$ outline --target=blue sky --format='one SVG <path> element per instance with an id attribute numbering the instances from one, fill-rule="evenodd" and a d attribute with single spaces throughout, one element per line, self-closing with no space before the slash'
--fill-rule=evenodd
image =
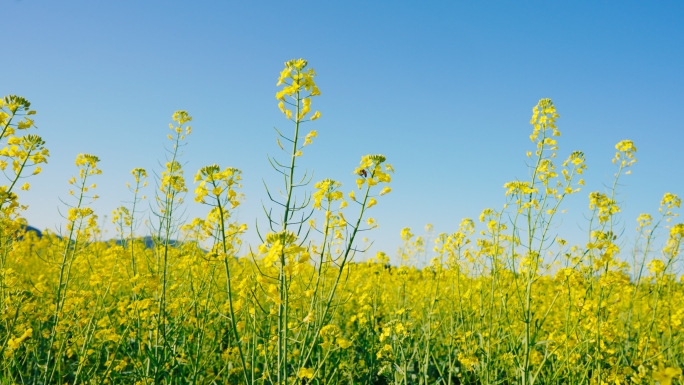
<path id="1" fill-rule="evenodd" d="M 261 179 L 276 187 L 280 181 L 265 157 L 277 153 L 273 126 L 285 131 L 291 128 L 277 108 L 275 83 L 285 60 L 303 57 L 316 69 L 322 96 L 312 102 L 323 117 L 309 126 L 320 134 L 301 161 L 316 173 L 314 179 L 334 178 L 353 188 L 353 171 L 363 154 L 383 153 L 396 168 L 392 192 L 370 211 L 382 226 L 369 234 L 375 249 L 395 253 L 403 226 L 418 229 L 431 222 L 437 232 L 454 232 L 463 217 L 476 218 L 484 207 L 500 208 L 505 201 L 503 183 L 527 177 L 525 152 L 532 149 L 530 111 L 540 98 L 552 97 L 560 115 L 559 157 L 563 159 L 574 150 L 585 151 L 588 167 L 585 190 L 569 199 L 558 231 L 571 241 L 583 243 L 589 192 L 604 189 L 612 178 L 614 144 L 626 138 L 636 142 L 638 161 L 620 189 L 621 214 L 626 240 L 633 238 L 638 213 L 655 213 L 664 192 L 684 195 L 684 125 L 680 115 L 684 105 L 684 4 L 676 1 L 644 2 L 469 2 L 461 1 L 419 2 L 308 2 L 50 1 L 0 1 L 4 27 L 1 93 L 26 96 L 38 112 L 36 122 L 52 156 L 40 177 L 31 178 L 32 190 L 21 195 L 22 202 L 31 205 L 25 216 L 33 226 L 55 229 L 64 223 L 58 211 L 68 194 L 67 180 L 75 173 L 74 160 L 78 153 L 98 154 L 104 174 L 96 180 L 101 198 L 94 206 L 101 218 L 130 197 L 125 184 L 135 166 L 159 171 L 172 112 L 184 108 L 195 118 L 183 160 L 188 181 L 201 166 L 214 163 L 243 169 L 246 200 L 238 214 L 253 230 L 255 217 L 264 220 L 260 202 L 266 198 Z M 185 213 L 190 217 L 203 216 L 206 208 L 190 203 Z"/>

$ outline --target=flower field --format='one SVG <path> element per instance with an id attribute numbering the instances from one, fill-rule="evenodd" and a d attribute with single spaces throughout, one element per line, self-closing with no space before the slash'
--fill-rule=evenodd
<path id="1" fill-rule="evenodd" d="M 43 140 L 32 132 L 35 113 L 26 99 L 12 95 L 0 100 L 0 167 L 6 178 L 0 187 L 0 384 L 612 384 L 681 384 L 684 361 L 684 281 L 680 270 L 684 225 L 676 220 L 682 199 L 665 192 L 658 213 L 639 215 L 636 233 L 622 234 L 616 230 L 615 215 L 621 211 L 615 198 L 619 183 L 636 161 L 637 147 L 627 139 L 615 146 L 615 175 L 607 191 L 583 192 L 584 154 L 577 151 L 558 161 L 559 116 L 551 99 L 543 99 L 533 108 L 528 180 L 506 182 L 505 205 L 500 209 L 485 209 L 479 218 L 461 220 L 457 232 L 421 238 L 407 228 L 402 231 L 397 265 L 383 252 L 362 261 L 363 238 L 378 226 L 372 210 L 391 191 L 393 168 L 384 155 L 365 155 L 354 170 L 356 186 L 344 186 L 332 179 L 313 181 L 296 166 L 318 133 L 309 129 L 321 115 L 312 105 L 320 93 L 308 63 L 303 59 L 288 61 L 278 78 L 277 105 L 290 125 L 289 131 L 275 131 L 282 157 L 268 158 L 283 185 L 267 186 L 271 206 L 265 206 L 266 222 L 258 231 L 262 243 L 251 246 L 242 241 L 248 225 L 236 221 L 233 213 L 243 202 L 240 170 L 211 164 L 197 171 L 191 193 L 179 150 L 192 134 L 190 114 L 181 110 L 173 114 L 163 168 L 156 173 L 139 168 L 131 172 L 129 204 L 113 211 L 118 237 L 108 242 L 96 241 L 101 230 L 90 204 L 97 198 L 97 180 L 104 177 L 96 155 L 78 154 L 73 179 L 64 182 L 70 198 L 63 209 L 68 223 L 62 234 L 27 232 L 20 196 L 50 157 Z M 566 196 L 588 194 L 587 243 L 574 246 L 552 233 Z M 181 224 L 178 213 L 187 203 L 206 205 L 207 216 Z M 434 258 L 423 267 L 415 259 L 429 251 Z M 625 248 L 623 237 L 637 236 L 633 249 Z M 143 242 L 148 233 L 154 244 Z M 151 206 L 152 216 L 141 213 Z"/>

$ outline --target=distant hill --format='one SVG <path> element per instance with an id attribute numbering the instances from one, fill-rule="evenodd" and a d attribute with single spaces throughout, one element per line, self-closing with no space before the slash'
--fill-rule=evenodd
<path id="1" fill-rule="evenodd" d="M 40 238 L 42 237 L 42 231 L 41 231 L 38 229 L 29 225 L 28 226 L 27 225 L 25 229 L 28 233 L 30 231 L 35 233 L 39 239 Z"/>
<path id="2" fill-rule="evenodd" d="M 36 228 L 29 225 L 28 225 L 24 228 L 27 233 L 29 232 L 33 232 L 38 238 L 42 238 L 43 234 L 44 233 L 40 230 Z M 23 240 L 23 236 L 19 238 Z"/>
<path id="3" fill-rule="evenodd" d="M 154 241 L 152 236 L 144 236 L 146 237 L 141 237 L 134 239 L 137 241 L 142 241 L 148 249 L 154 247 Z M 32 226 L 27 225 L 25 229 L 28 232 L 33 232 L 38 238 L 42 238 L 44 232 Z M 170 246 L 176 246 L 180 244 L 180 242 L 176 240 L 170 240 Z M 122 241 L 120 239 L 114 241 L 118 245 L 122 245 Z M 61 239 L 61 236 L 57 236 L 57 238 Z"/>
<path id="4" fill-rule="evenodd" d="M 143 237 L 135 238 L 136 241 L 143 241 L 146 247 L 150 248 L 154 247 L 154 242 L 153 237 L 150 236 L 147 236 Z M 176 240 L 170 240 L 169 243 L 170 246 L 176 246 L 180 244 L 181 243 Z M 122 241 L 119 239 L 114 242 L 118 245 L 122 245 Z"/>

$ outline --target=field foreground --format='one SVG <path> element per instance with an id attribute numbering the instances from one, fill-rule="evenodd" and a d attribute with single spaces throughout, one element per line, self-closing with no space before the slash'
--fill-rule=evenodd
<path id="1" fill-rule="evenodd" d="M 506 182 L 506 203 L 501 210 L 484 209 L 478 221 L 463 218 L 456 233 L 417 238 L 408 227 L 402 231 L 397 266 L 383 252 L 362 263 L 354 257 L 363 251 L 357 237 L 379 225 L 368 213 L 388 192 L 394 169 L 383 155 L 364 155 L 355 171 L 357 185 L 345 194 L 340 183 L 330 178 L 317 182 L 309 193 L 307 175 L 298 175 L 297 161 L 318 134 L 302 128 L 322 115 L 311 110 L 311 99 L 321 94 L 306 60 L 289 60 L 278 78 L 277 106 L 293 127 L 292 134 L 277 133 L 282 159 L 268 159 L 285 183 L 280 189 L 268 190 L 274 209 L 266 209 L 268 226 L 258 230 L 263 243 L 249 247 L 241 241 L 247 226 L 234 220 L 232 213 L 242 202 L 240 170 L 209 165 L 196 172 L 194 201 L 208 206 L 208 216 L 180 224 L 177 215 L 188 193 L 178 149 L 191 133 L 189 113 L 174 113 L 164 171 L 159 171 L 152 203 L 143 203 L 148 171 L 132 170 L 131 204 L 113 210 L 118 241 L 101 242 L 96 213 L 90 208 L 100 171 L 96 155 L 79 154 L 76 159 L 77 174 L 69 181 L 71 201 L 65 203 L 67 225 L 61 235 L 26 233 L 18 192 L 31 188 L 19 180 L 39 173 L 49 154 L 40 136 L 18 134 L 34 127 L 29 101 L 11 94 L 0 101 L 0 166 L 9 182 L 0 187 L 0 384 L 523 384 L 680 384 L 684 355 L 684 282 L 679 272 L 684 224 L 673 224 L 682 200 L 670 192 L 663 195 L 658 215 L 640 214 L 631 253 L 614 228 L 619 206 L 615 199 L 619 179 L 628 174 L 637 150 L 629 139 L 616 144 L 613 189 L 589 193 L 588 242 L 573 246 L 550 233 L 564 198 L 581 190 L 585 156 L 577 150 L 557 165 L 558 114 L 550 99 L 542 99 L 533 109 L 529 180 Z M 430 252 L 434 257 L 427 265 L 417 269 L 416 258 Z M 140 231 L 151 235 L 151 244 L 137 236 Z M 143 229 L 145 216 L 153 223 Z"/>

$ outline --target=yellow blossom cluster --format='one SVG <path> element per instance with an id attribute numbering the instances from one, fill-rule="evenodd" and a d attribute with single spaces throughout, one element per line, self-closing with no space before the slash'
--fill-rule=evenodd
<path id="1" fill-rule="evenodd" d="M 289 119 L 293 119 L 293 111 L 285 106 L 286 104 L 295 108 L 295 113 L 294 120 L 301 123 L 311 110 L 311 97 L 319 96 L 320 92 L 314 80 L 316 73 L 313 68 L 307 68 L 308 62 L 302 59 L 294 60 L 294 59 L 285 63 L 285 67 L 279 76 L 277 86 L 284 85 L 283 89 L 275 94 L 279 102 L 278 106 L 281 111 Z M 322 115 L 317 111 L 308 119 L 312 121 L 317 119 Z M 303 92 L 309 92 L 305 96 Z M 286 99 L 290 96 L 290 100 Z"/>

